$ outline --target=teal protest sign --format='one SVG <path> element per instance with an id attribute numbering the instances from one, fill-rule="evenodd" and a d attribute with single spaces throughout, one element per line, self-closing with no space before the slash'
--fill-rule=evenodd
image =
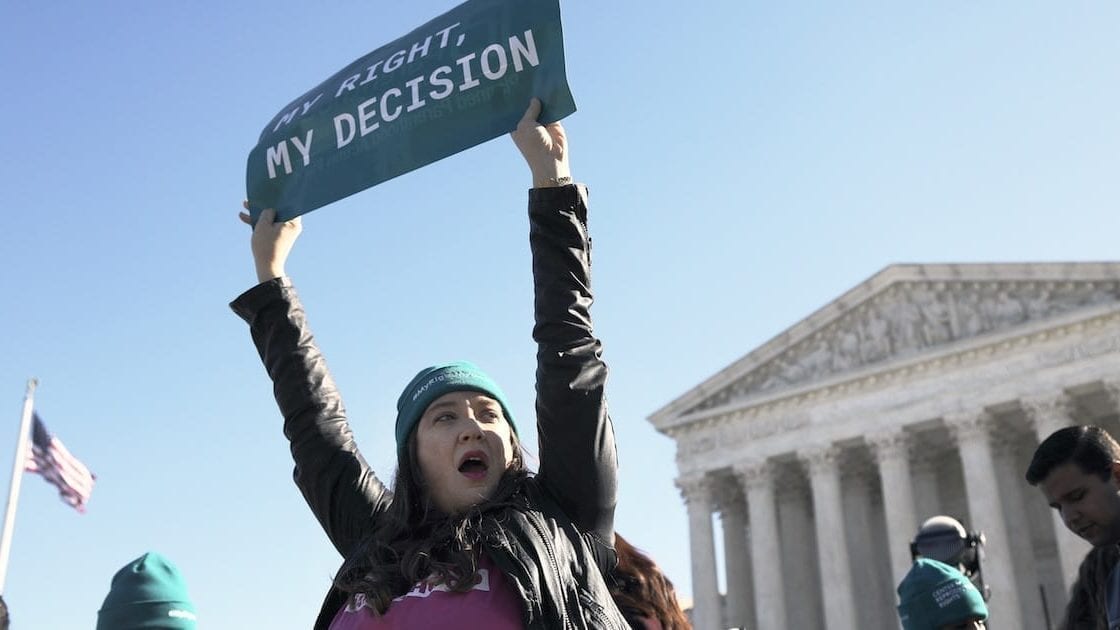
<path id="1" fill-rule="evenodd" d="M 399 39 L 360 58 L 282 109 L 265 127 L 247 162 L 247 196 L 254 219 L 263 208 L 275 208 L 280 221 L 289 219 L 513 130 L 534 95 L 544 103 L 540 122 L 555 122 L 576 110 L 565 76 L 562 32 L 558 0 L 470 0 Z"/>

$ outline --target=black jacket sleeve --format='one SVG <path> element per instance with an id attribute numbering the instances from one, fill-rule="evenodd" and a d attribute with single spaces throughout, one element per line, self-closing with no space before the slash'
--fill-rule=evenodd
<path id="1" fill-rule="evenodd" d="M 309 506 L 336 548 L 344 557 L 371 530 L 375 518 L 387 508 L 391 495 L 363 458 L 354 442 L 340 395 L 308 325 L 303 307 L 289 278 L 278 278 L 253 287 L 229 305 L 250 327 L 252 338 L 273 385 L 275 398 L 284 419 L 284 434 L 288 438 L 295 463 L 294 478 Z"/>
<path id="2" fill-rule="evenodd" d="M 593 300 L 590 285 L 591 243 L 587 231 L 587 189 L 580 185 L 531 190 L 529 203 L 530 235 L 535 293 L 535 324 L 532 335 L 538 345 L 536 381 L 540 468 L 538 478 L 540 485 L 553 496 L 571 521 L 609 546 L 613 544 L 613 522 L 617 488 L 617 460 L 614 434 L 604 395 L 607 367 L 601 358 L 601 343 L 593 334 L 589 308 Z"/>

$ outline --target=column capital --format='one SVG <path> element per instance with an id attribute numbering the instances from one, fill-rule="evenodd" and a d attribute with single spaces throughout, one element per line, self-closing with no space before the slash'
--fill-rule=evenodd
<path id="1" fill-rule="evenodd" d="M 948 413 L 943 416 L 943 420 L 951 435 L 958 445 L 975 441 L 981 439 L 987 439 L 989 431 L 994 419 L 990 413 L 984 410 L 966 411 Z"/>
<path id="2" fill-rule="evenodd" d="M 675 483 L 678 488 L 685 503 L 689 505 L 700 505 L 710 509 L 712 502 L 712 496 L 714 485 L 712 479 L 703 473 L 685 476 L 676 479 Z"/>
<path id="3" fill-rule="evenodd" d="M 797 452 L 797 456 L 806 466 L 810 475 L 814 477 L 820 475 L 836 475 L 839 471 L 839 459 L 840 449 L 833 445 L 826 445 L 807 448 Z"/>
<path id="4" fill-rule="evenodd" d="M 774 465 L 765 459 L 754 459 L 736 463 L 733 468 L 736 475 L 745 489 L 749 490 L 753 488 L 772 488 L 774 480 Z"/>
<path id="5" fill-rule="evenodd" d="M 712 494 L 715 509 L 724 515 L 729 512 L 742 512 L 746 507 L 746 502 L 742 488 L 737 478 L 732 477 L 718 479 L 713 483 Z"/>
<path id="6" fill-rule="evenodd" d="M 911 441 L 910 435 L 900 428 L 887 428 L 867 434 L 864 439 L 870 447 L 877 463 L 881 465 L 886 461 L 890 461 L 909 458 L 909 449 Z"/>
<path id="7" fill-rule="evenodd" d="M 1023 411 L 1029 423 L 1041 440 L 1058 429 L 1071 424 L 1074 407 L 1073 399 L 1063 392 L 1054 394 L 1025 397 L 1019 400 L 1019 404 Z"/>

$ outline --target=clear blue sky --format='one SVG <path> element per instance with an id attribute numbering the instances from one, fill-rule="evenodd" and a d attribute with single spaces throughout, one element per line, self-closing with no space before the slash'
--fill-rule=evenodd
<path id="1" fill-rule="evenodd" d="M 647 424 L 647 415 L 884 266 L 896 262 L 1117 260 L 1120 187 L 1120 5 L 1113 3 L 766 3 L 723 0 L 693 4 L 624 0 L 564 5 L 568 75 L 579 111 L 568 119 L 574 175 L 592 186 L 597 328 L 613 370 L 610 390 L 622 464 L 618 530 L 654 555 L 686 595 L 691 591 L 685 510 L 675 489 L 674 445 Z M 18 628 L 90 628 L 114 570 L 149 548 L 180 563 L 206 629 L 309 627 L 338 560 L 290 480 L 290 462 L 268 383 L 244 326 L 225 305 L 254 281 L 246 228 L 235 219 L 244 191 L 244 162 L 261 129 L 281 107 L 346 64 L 454 6 L 449 2 L 249 2 L 6 3 L 0 10 L 0 142 L 4 228 L 0 232 L 0 324 L 6 348 L 0 378 L 0 471 L 9 471 L 25 379 L 39 377 L 38 408 L 47 424 L 100 477 L 86 516 L 75 514 L 39 477 L 25 477 L 6 592 Z M 529 173 L 504 137 L 311 213 L 289 266 L 347 402 L 360 445 L 388 480 L 394 463 L 390 428 L 399 389 L 418 368 L 435 361 L 468 357 L 493 372 L 523 416 L 532 412 L 533 355 L 525 193 Z"/>

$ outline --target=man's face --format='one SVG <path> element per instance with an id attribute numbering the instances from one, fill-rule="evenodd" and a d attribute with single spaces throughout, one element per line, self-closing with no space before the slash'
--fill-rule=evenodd
<path id="1" fill-rule="evenodd" d="M 1104 480 L 1098 475 L 1084 472 L 1078 464 L 1069 462 L 1054 468 L 1047 477 L 1040 482 L 1039 486 L 1051 507 L 1058 510 L 1067 528 L 1093 545 L 1097 547 L 1120 543 L 1120 463 L 1113 464 L 1110 474 Z"/>

